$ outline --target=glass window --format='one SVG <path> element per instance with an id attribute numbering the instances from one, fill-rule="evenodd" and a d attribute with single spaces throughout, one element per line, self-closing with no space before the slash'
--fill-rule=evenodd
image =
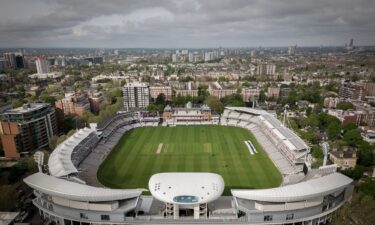
<path id="1" fill-rule="evenodd" d="M 272 221 L 272 215 L 265 215 L 264 217 L 264 221 Z"/>
<path id="2" fill-rule="evenodd" d="M 110 220 L 110 216 L 108 215 L 101 215 L 101 220 L 105 221 L 109 221 Z"/>
<path id="3" fill-rule="evenodd" d="M 290 220 L 294 219 L 294 214 L 287 214 L 286 216 L 286 220 Z"/>
<path id="4" fill-rule="evenodd" d="M 88 219 L 88 216 L 84 213 L 80 213 L 80 218 L 83 219 Z"/>

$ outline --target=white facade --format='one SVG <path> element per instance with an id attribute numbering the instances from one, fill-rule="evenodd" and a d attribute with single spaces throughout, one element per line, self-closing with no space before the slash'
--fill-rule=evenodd
<path id="1" fill-rule="evenodd" d="M 129 83 L 124 85 L 123 90 L 124 107 L 128 110 L 134 108 L 145 108 L 149 105 L 150 101 L 150 92 L 148 84 L 144 83 L 135 82 L 133 83 Z"/>
<path id="2" fill-rule="evenodd" d="M 45 74 L 50 73 L 49 64 L 48 60 L 47 60 L 43 57 L 38 57 L 36 61 L 35 61 L 38 75 L 39 74 Z"/>

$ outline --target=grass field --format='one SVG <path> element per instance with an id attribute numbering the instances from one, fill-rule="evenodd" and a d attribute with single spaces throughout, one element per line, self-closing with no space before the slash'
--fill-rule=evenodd
<path id="1" fill-rule="evenodd" d="M 224 179 L 226 188 L 224 194 L 230 194 L 229 190 L 233 188 L 269 188 L 279 186 L 281 182 L 281 174 L 255 139 L 250 132 L 242 128 L 227 126 L 179 126 L 175 127 L 155 127 L 137 128 L 125 134 L 114 149 L 100 166 L 97 175 L 100 182 L 107 187 L 116 188 L 147 188 L 149 178 L 155 173 L 164 172 L 212 172 L 220 174 Z M 249 139 L 254 145 L 258 152 L 251 155 L 244 141 Z"/>

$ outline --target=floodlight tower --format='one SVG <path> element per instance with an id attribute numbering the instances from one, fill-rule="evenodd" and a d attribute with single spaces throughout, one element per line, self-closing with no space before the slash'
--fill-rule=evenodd
<path id="1" fill-rule="evenodd" d="M 289 108 L 289 106 L 287 103 L 284 107 L 284 111 L 283 122 L 283 126 L 285 126 L 287 117 L 287 108 Z"/>
<path id="2" fill-rule="evenodd" d="M 321 145 L 323 151 L 324 157 L 323 162 L 323 166 L 326 166 L 327 164 L 327 159 L 329 150 L 329 146 L 328 142 L 324 141 Z"/>

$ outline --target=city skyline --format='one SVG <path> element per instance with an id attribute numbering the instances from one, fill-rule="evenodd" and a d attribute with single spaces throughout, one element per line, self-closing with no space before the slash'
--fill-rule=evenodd
<path id="1" fill-rule="evenodd" d="M 39 0 L 31 2 L 19 0 L 15 1 L 4 0 L 0 12 L 0 47 L 4 48 L 13 47 L 32 47 L 119 48 L 179 48 L 232 47 L 281 46 L 299 45 L 297 46 L 342 46 L 349 43 L 350 39 L 354 38 L 354 45 L 373 45 L 375 34 L 375 2 L 367 0 L 361 0 L 301 1 L 289 0 L 273 2 L 267 1 L 175 1 L 171 0 L 149 1 L 65 1 L 49 1 Z"/>

